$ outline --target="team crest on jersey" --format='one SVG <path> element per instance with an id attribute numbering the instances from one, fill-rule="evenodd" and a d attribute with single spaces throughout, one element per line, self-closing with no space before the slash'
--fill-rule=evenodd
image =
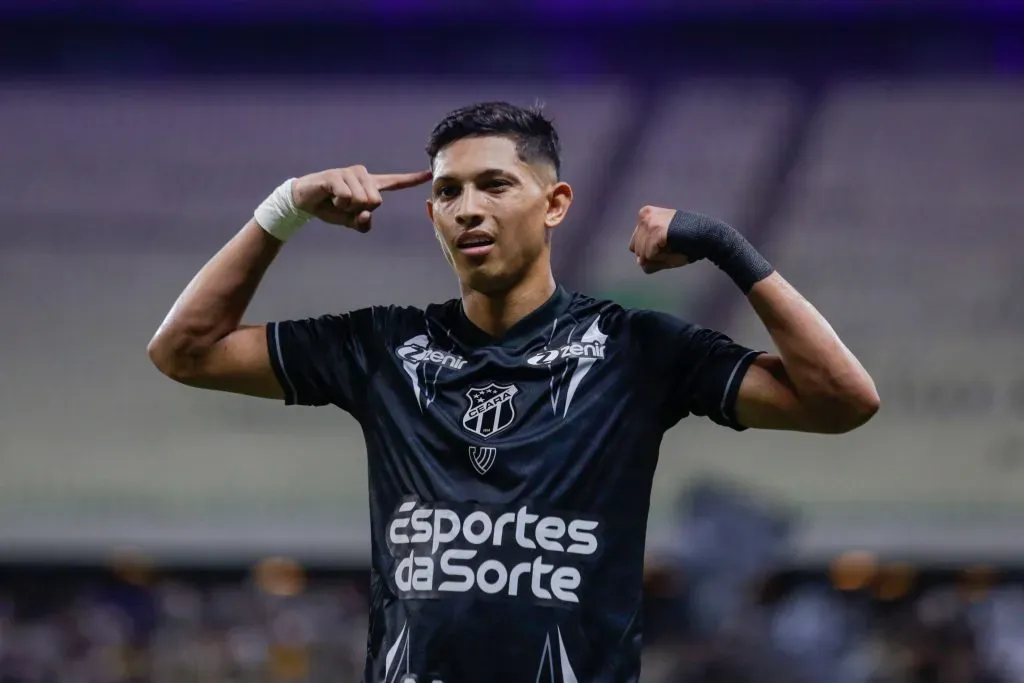
<path id="1" fill-rule="evenodd" d="M 462 423 L 464 428 L 480 437 L 487 438 L 508 428 L 514 422 L 516 415 L 513 398 L 520 392 L 516 385 L 500 385 L 492 383 L 486 386 L 471 388 L 465 393 L 470 403 L 463 416 Z"/>

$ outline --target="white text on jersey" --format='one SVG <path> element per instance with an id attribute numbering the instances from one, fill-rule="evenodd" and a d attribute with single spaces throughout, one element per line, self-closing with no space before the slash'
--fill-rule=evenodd
<path id="1" fill-rule="evenodd" d="M 529 357 L 526 362 L 530 365 L 537 366 L 549 365 L 561 359 L 564 360 L 580 358 L 605 359 L 605 345 L 603 341 L 584 342 L 573 342 L 556 349 L 547 350 Z"/>
<path id="2" fill-rule="evenodd" d="M 402 503 L 388 524 L 388 546 L 397 561 L 392 579 L 400 595 L 411 597 L 442 597 L 446 594 L 475 592 L 511 598 L 524 598 L 550 604 L 567 606 L 579 603 L 578 591 L 583 581 L 581 561 L 595 556 L 600 549 L 599 522 L 595 520 L 533 513 L 525 504 L 514 511 L 490 511 L 482 509 L 460 512 L 453 509 L 429 506 L 414 499 Z"/>
<path id="3" fill-rule="evenodd" d="M 468 362 L 460 356 L 428 345 L 426 335 L 419 335 L 404 342 L 402 346 L 397 349 L 396 354 L 404 361 L 412 363 L 425 362 L 460 371 Z"/>

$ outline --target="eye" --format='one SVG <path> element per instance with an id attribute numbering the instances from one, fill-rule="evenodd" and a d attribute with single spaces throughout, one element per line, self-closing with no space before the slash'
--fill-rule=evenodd
<path id="1" fill-rule="evenodd" d="M 486 182 L 484 186 L 488 191 L 501 191 L 507 188 L 512 184 L 507 181 L 500 179 L 491 179 Z"/>
<path id="2" fill-rule="evenodd" d="M 455 197 L 458 193 L 458 187 L 451 185 L 440 187 L 436 192 L 436 196 L 442 199 L 450 199 Z"/>

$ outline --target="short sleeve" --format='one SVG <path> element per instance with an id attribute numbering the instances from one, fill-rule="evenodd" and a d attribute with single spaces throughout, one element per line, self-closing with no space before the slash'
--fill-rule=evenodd
<path id="1" fill-rule="evenodd" d="M 636 314 L 633 322 L 636 350 L 648 381 L 662 401 L 661 407 L 664 426 L 668 429 L 690 414 L 708 418 L 717 424 L 741 431 L 746 429 L 736 420 L 735 407 L 740 386 L 748 369 L 760 352 L 738 344 L 725 334 L 683 321 L 668 314 L 642 310 Z"/>
<path id="2" fill-rule="evenodd" d="M 305 319 L 274 322 L 267 325 L 267 343 L 272 366 L 285 395 L 286 405 L 322 406 L 332 404 L 354 414 L 359 413 L 361 397 L 364 397 L 377 362 L 377 348 L 382 345 L 381 331 L 383 313 L 374 307 L 341 314 L 334 314 Z"/>

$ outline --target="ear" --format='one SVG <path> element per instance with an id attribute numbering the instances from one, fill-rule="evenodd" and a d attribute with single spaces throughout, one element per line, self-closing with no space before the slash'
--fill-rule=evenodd
<path id="1" fill-rule="evenodd" d="M 570 185 L 564 182 L 559 182 L 552 185 L 548 193 L 548 204 L 545 216 L 545 225 L 548 229 L 552 229 L 558 226 L 564 219 L 573 201 L 573 191 Z"/>
<path id="2" fill-rule="evenodd" d="M 433 223 L 434 212 L 432 200 L 428 198 L 426 201 L 426 205 L 427 215 L 432 225 Z"/>

